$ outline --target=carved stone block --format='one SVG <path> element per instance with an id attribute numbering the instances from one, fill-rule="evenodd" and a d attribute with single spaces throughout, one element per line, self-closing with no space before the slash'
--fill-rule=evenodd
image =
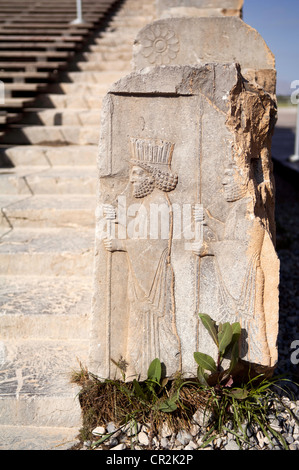
<path id="1" fill-rule="evenodd" d="M 273 367 L 277 359 L 276 343 L 278 323 L 278 280 L 279 264 L 275 250 L 274 189 L 270 151 L 272 130 L 277 116 L 274 97 L 255 82 L 247 83 L 242 74 L 242 68 L 231 60 L 220 63 L 203 63 L 208 56 L 203 54 L 199 65 L 175 65 L 185 49 L 180 36 L 169 21 L 168 32 L 147 27 L 137 39 L 138 54 L 134 56 L 138 68 L 151 64 L 148 59 L 155 49 L 161 52 L 164 47 L 173 65 L 160 65 L 133 72 L 113 85 L 103 102 L 98 163 L 99 175 L 95 261 L 95 282 L 90 369 L 101 377 L 113 377 L 118 373 L 115 361 L 125 370 L 127 379 L 145 378 L 149 363 L 157 357 L 163 362 L 168 377 L 180 370 L 186 376 L 196 373 L 197 365 L 192 357 L 195 350 L 215 355 L 210 339 L 200 323 L 198 313 L 207 313 L 217 322 L 240 321 L 243 330 L 241 353 L 243 360 L 267 368 Z M 264 62 L 258 58 L 263 53 L 254 51 L 253 69 L 266 69 L 265 62 L 272 68 L 272 57 L 265 55 Z M 140 49 L 141 39 L 150 31 L 149 42 Z M 193 24 L 188 22 L 181 34 L 186 30 L 193 31 Z M 205 51 L 211 46 L 201 46 Z M 244 40 L 241 35 L 238 44 Z"/>
<path id="2" fill-rule="evenodd" d="M 241 17 L 244 0 L 156 0 L 158 17 L 200 16 L 219 16 L 224 15 Z"/>
<path id="3" fill-rule="evenodd" d="M 189 18 L 175 18 L 161 19 L 149 24 L 138 33 L 133 48 L 133 54 L 135 71 L 151 66 L 160 65 L 203 65 L 207 63 L 239 63 L 244 78 L 263 87 L 268 92 L 274 95 L 276 86 L 275 58 L 261 36 L 252 28 L 237 17 L 217 17 L 197 18 L 191 17 Z"/>

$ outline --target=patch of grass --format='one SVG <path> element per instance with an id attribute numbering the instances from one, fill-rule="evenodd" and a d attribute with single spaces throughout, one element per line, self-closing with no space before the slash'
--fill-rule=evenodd
<path id="1" fill-rule="evenodd" d="M 252 446 L 248 437 L 248 431 L 259 429 L 266 438 L 274 445 L 279 444 L 283 449 L 288 450 L 288 445 L 282 435 L 272 428 L 270 417 L 274 416 L 278 417 L 282 405 L 288 411 L 291 417 L 298 421 L 291 411 L 284 406 L 278 392 L 281 388 L 282 381 L 289 381 L 280 377 L 268 379 L 261 375 L 248 380 L 248 382 L 239 387 L 218 389 L 210 386 L 211 396 L 208 406 L 212 413 L 213 417 L 212 424 L 209 431 L 204 438 L 204 442 L 202 447 L 206 447 L 215 437 L 223 435 L 225 432 L 234 435 L 240 448 L 245 444 Z"/>
<path id="2" fill-rule="evenodd" d="M 82 366 L 80 370 L 73 373 L 71 381 L 80 386 L 79 399 L 82 408 L 83 424 L 80 434 L 82 441 L 95 439 L 91 431 L 98 426 L 105 426 L 112 421 L 119 430 L 129 424 L 137 429 L 137 423 L 149 426 L 149 449 L 151 449 L 153 436 L 158 435 L 164 424 L 174 433 L 189 429 L 194 422 L 194 414 L 200 410 L 208 419 L 202 430 L 205 434 L 202 447 L 206 447 L 211 441 L 225 433 L 233 434 L 239 446 L 251 446 L 248 436 L 248 430 L 257 429 L 274 445 L 278 444 L 284 449 L 289 449 L 286 441 L 271 425 L 270 415 L 277 415 L 278 405 L 284 406 L 280 397 L 283 384 L 292 381 L 280 377 L 270 378 L 263 374 L 253 375 L 249 368 L 247 378 L 240 380 L 237 369 L 241 362 L 239 356 L 239 343 L 241 332 L 240 323 L 226 323 L 217 325 L 208 315 L 200 315 L 201 320 L 218 349 L 218 356 L 216 361 L 209 355 L 199 352 L 194 352 L 194 358 L 198 365 L 197 376 L 192 379 L 186 379 L 179 373 L 171 379 L 162 376 L 162 364 L 157 357 L 149 366 L 146 380 L 126 382 L 125 365 L 121 359 L 117 364 L 122 376 L 122 380 L 100 379 Z M 94 446 L 102 444 L 114 434 L 110 432 L 94 442 Z M 229 359 L 228 368 L 224 369 L 222 365 L 224 358 Z M 291 416 L 298 422 L 298 418 L 287 409 Z"/>
<path id="3" fill-rule="evenodd" d="M 83 418 L 83 426 L 79 433 L 81 442 L 88 440 L 93 441 L 95 446 L 104 443 L 113 433 L 102 436 L 98 441 L 91 431 L 98 426 L 105 426 L 112 421 L 118 430 L 129 423 L 133 427 L 139 423 L 149 426 L 150 450 L 153 436 L 158 434 L 165 422 L 172 432 L 176 433 L 181 430 L 189 430 L 193 422 L 193 415 L 199 410 L 206 414 L 207 420 L 206 434 L 203 438 L 202 448 L 206 447 L 210 442 L 226 433 L 234 435 L 240 447 L 253 445 L 249 442 L 247 431 L 258 428 L 274 445 L 278 444 L 284 449 L 288 448 L 286 441 L 271 425 L 269 415 L 279 415 L 279 409 L 276 405 L 282 403 L 277 391 L 280 387 L 281 379 L 266 379 L 262 376 L 258 376 L 239 387 L 220 387 L 202 385 L 197 379 L 185 381 L 180 375 L 157 388 L 154 395 L 147 400 L 136 392 L 136 384 L 119 380 L 101 380 L 84 369 L 74 374 L 72 380 L 81 386 L 79 397 Z M 163 406 L 168 399 L 175 396 L 176 409 L 168 409 Z M 137 382 L 142 389 L 146 388 L 145 382 Z"/>
<path id="4" fill-rule="evenodd" d="M 157 358 L 150 364 L 148 378 L 144 381 L 139 382 L 135 380 L 127 383 L 123 380 L 102 380 L 82 367 L 72 375 L 71 382 L 80 386 L 79 399 L 83 417 L 83 427 L 80 432 L 80 437 L 82 441 L 95 439 L 91 431 L 98 426 L 103 426 L 112 421 L 119 428 L 131 422 L 150 425 L 150 436 L 154 436 L 165 422 L 173 433 L 190 428 L 193 414 L 199 409 L 205 409 L 210 396 L 210 392 L 201 393 L 196 380 L 185 381 L 179 373 L 173 380 L 162 378 L 159 370 L 156 376 L 150 375 L 153 364 L 160 366 L 160 362 Z"/>

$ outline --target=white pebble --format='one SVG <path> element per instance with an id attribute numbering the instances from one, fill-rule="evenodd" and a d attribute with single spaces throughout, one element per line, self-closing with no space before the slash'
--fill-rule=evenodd
<path id="1" fill-rule="evenodd" d="M 110 449 L 111 450 L 122 450 L 126 449 L 126 445 L 123 443 L 120 444 Z"/>
<path id="2" fill-rule="evenodd" d="M 92 431 L 92 434 L 97 435 L 102 435 L 106 433 L 106 431 L 105 427 L 101 426 L 97 427 Z"/>
<path id="3" fill-rule="evenodd" d="M 139 443 L 146 446 L 149 444 L 149 440 L 148 436 L 145 432 L 141 431 L 138 436 Z"/>

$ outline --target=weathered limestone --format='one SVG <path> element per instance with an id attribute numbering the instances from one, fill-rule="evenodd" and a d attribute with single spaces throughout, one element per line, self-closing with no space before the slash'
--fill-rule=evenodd
<path id="1" fill-rule="evenodd" d="M 194 17 L 198 16 L 200 17 L 213 16 L 242 16 L 242 9 L 244 1 L 242 0 L 156 0 L 158 17 L 169 17 L 190 16 Z"/>
<path id="2" fill-rule="evenodd" d="M 146 67 L 156 65 L 183 65 L 213 63 L 230 63 L 235 62 L 240 64 L 244 78 L 263 87 L 268 92 L 274 94 L 276 83 L 275 60 L 272 53 L 261 36 L 255 30 L 237 17 L 191 18 L 174 18 L 158 20 L 148 25 L 139 32 L 135 41 L 133 53 L 135 70 L 139 70 Z"/>
<path id="3" fill-rule="evenodd" d="M 243 331 L 241 350 L 242 359 L 254 365 L 255 370 L 273 369 L 277 360 L 278 300 L 279 261 L 275 252 L 274 189 L 270 151 L 272 133 L 276 118 L 274 58 L 258 33 L 237 18 L 180 18 L 158 21 L 145 27 L 136 38 L 134 55 L 135 71 L 115 84 L 104 99 L 103 104 L 98 164 L 99 170 L 95 279 L 91 355 L 91 367 L 100 377 L 114 377 L 117 372 L 116 362 L 125 369 L 128 381 L 136 376 L 145 377 L 149 363 L 157 356 L 164 363 L 168 377 L 179 371 L 186 375 L 197 373 L 193 353 L 198 350 L 212 355 L 216 353 L 206 332 L 199 321 L 198 312 L 207 313 L 218 323 L 240 321 Z"/>

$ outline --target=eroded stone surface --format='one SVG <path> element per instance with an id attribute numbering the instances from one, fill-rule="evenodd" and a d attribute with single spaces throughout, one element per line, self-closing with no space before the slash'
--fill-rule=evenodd
<path id="1" fill-rule="evenodd" d="M 276 81 L 274 56 L 263 39 L 258 33 L 239 18 L 233 17 L 191 18 L 178 18 L 160 19 L 148 25 L 139 32 L 134 44 L 133 53 L 135 71 L 151 66 L 160 65 L 203 65 L 207 63 L 239 63 L 244 77 L 248 80 L 261 85 L 268 92 L 275 93 L 275 85 Z"/>
<path id="2" fill-rule="evenodd" d="M 190 16 L 219 16 L 223 15 L 234 16 L 241 16 L 242 14 L 243 0 L 157 0 L 157 11 L 158 17 L 167 17 Z"/>
<path id="3" fill-rule="evenodd" d="M 91 367 L 101 377 L 113 377 L 117 370 L 110 359 L 126 366 L 127 379 L 139 375 L 144 378 L 150 361 L 157 357 L 164 363 L 168 377 L 180 369 L 185 375 L 197 373 L 193 353 L 199 351 L 215 355 L 210 339 L 199 321 L 198 312 L 207 313 L 217 322 L 240 321 L 244 331 L 241 353 L 244 360 L 271 368 L 277 360 L 278 261 L 274 247 L 274 197 L 270 153 L 271 135 L 276 115 L 273 97 L 256 84 L 246 85 L 239 65 L 213 63 L 200 66 L 159 66 L 133 73 L 116 83 L 104 100 L 98 163 L 100 180 L 98 195 L 96 261 L 91 357 Z"/>

